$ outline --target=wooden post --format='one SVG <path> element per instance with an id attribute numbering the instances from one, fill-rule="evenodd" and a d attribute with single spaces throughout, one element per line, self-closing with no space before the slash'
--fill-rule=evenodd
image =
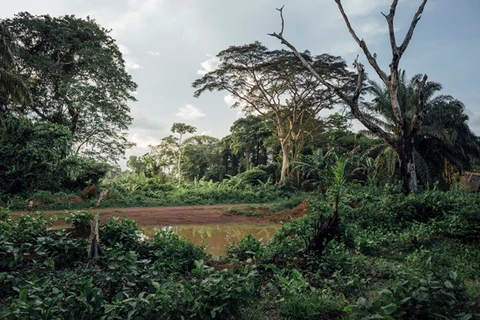
<path id="1" fill-rule="evenodd" d="M 99 217 L 100 216 L 96 215 L 95 216 L 91 223 L 91 228 L 90 235 L 88 239 L 89 240 L 88 255 L 88 260 L 93 259 L 98 257 L 98 254 L 99 250 L 102 254 L 103 252 L 104 251 L 99 248 Z"/>

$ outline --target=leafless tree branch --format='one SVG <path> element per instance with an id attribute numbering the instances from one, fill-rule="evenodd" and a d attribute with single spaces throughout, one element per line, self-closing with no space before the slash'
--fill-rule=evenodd
<path id="1" fill-rule="evenodd" d="M 280 34 L 275 32 L 268 34 L 280 40 L 282 44 L 286 45 L 302 63 L 314 76 L 318 81 L 334 93 L 345 103 L 349 106 L 353 115 L 367 128 L 391 146 L 395 143 L 391 135 L 384 131 L 383 129 L 366 118 L 360 110 L 358 105 L 360 93 L 363 86 L 364 68 L 362 64 L 357 61 L 356 65 L 358 73 L 356 88 L 351 99 L 339 88 L 330 83 L 324 79 L 320 75 L 313 67 L 300 53 L 295 47 L 284 38 L 282 34 L 283 30 Z M 283 21 L 283 17 L 281 14 L 281 18 Z"/>
<path id="2" fill-rule="evenodd" d="M 350 23 L 349 19 L 344 10 L 341 0 L 333 0 L 336 2 L 339 9 L 345 22 L 350 33 L 354 39 L 363 51 L 369 63 L 373 68 L 378 75 L 385 84 L 388 85 L 388 78 L 384 71 L 380 68 L 377 62 L 375 57 L 372 55 L 363 39 L 361 40 L 357 35 Z"/>
<path id="3" fill-rule="evenodd" d="M 402 44 L 399 49 L 400 57 L 401 57 L 407 48 L 410 41 L 413 35 L 416 26 L 421 17 L 421 15 L 428 0 L 423 0 L 417 11 L 414 16 L 408 31 Z"/>

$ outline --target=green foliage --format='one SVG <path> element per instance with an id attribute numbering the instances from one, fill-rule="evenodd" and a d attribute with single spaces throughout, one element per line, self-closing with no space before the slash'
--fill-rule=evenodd
<path id="1" fill-rule="evenodd" d="M 273 185 L 266 183 L 262 185 L 252 186 L 246 183 L 238 177 L 234 177 L 218 182 L 199 180 L 194 181 L 190 183 L 184 183 L 177 185 L 169 183 L 160 183 L 156 182 L 155 178 L 148 178 L 143 175 L 135 175 L 131 173 L 127 175 L 121 175 L 114 178 L 103 181 L 103 185 L 113 191 L 113 195 L 101 205 L 106 206 L 166 206 L 189 205 L 212 204 L 255 203 L 260 203 L 271 202 L 286 198 L 294 194 L 295 190 L 285 192 Z"/>
<path id="2" fill-rule="evenodd" d="M 415 132 L 413 151 L 416 167 L 416 171 L 420 182 L 426 187 L 432 186 L 436 182 L 440 182 L 444 188 L 451 182 L 451 173 L 447 172 L 470 170 L 473 164 L 472 160 L 480 158 L 480 140 L 468 127 L 468 117 L 465 113 L 465 107 L 462 102 L 448 95 L 439 95 L 442 85 L 428 80 L 423 87 L 423 94 L 424 102 L 422 120 Z M 397 129 L 402 125 L 397 120 L 393 112 L 388 87 L 370 81 L 369 92 L 374 95 L 373 101 L 364 105 L 372 113 L 368 117 L 387 132 L 400 141 L 401 131 Z M 417 117 L 418 101 L 419 94 L 417 85 L 422 80 L 422 75 L 415 75 L 411 79 L 407 79 L 405 71 L 401 71 L 399 77 L 398 100 L 407 121 L 411 121 L 412 117 Z M 376 174 L 385 179 L 385 173 L 391 175 L 400 173 L 396 169 L 398 161 L 398 150 L 393 150 L 391 146 L 383 145 L 383 151 L 375 158 Z M 444 170 L 447 166 L 451 170 Z"/>
<path id="3" fill-rule="evenodd" d="M 370 299 L 360 297 L 355 304 L 347 306 L 344 310 L 350 312 L 357 319 L 446 319 L 470 319 L 463 313 L 458 312 L 463 309 L 468 298 L 466 294 L 465 286 L 459 281 L 455 272 L 449 272 L 448 276 L 431 274 L 423 275 L 402 274 L 390 287 L 382 289 L 378 294 Z"/>
<path id="4" fill-rule="evenodd" d="M 474 238 L 461 236 L 475 229 L 459 221 L 464 218 L 477 219 L 479 196 L 458 191 L 446 192 L 431 191 L 405 197 L 394 188 L 363 187 L 344 190 L 339 206 L 343 222 L 342 236 L 329 243 L 321 257 L 310 255 L 303 250 L 313 234 L 319 221 L 332 215 L 332 202 L 319 196 L 308 201 L 309 213 L 303 217 L 284 223 L 269 242 L 264 245 L 249 235 L 229 248 L 229 256 L 222 263 L 230 269 L 216 271 L 208 266 L 220 264 L 199 248 L 180 238 L 168 228 L 158 230 L 151 238 L 141 237 L 135 222 L 127 219 L 111 219 L 100 229 L 101 245 L 106 254 L 106 258 L 86 263 L 87 240 L 74 238 L 66 232 L 50 230 L 51 222 L 42 215 L 13 215 L 0 220 L 0 317 L 9 319 L 67 318 L 92 319 L 156 318 L 237 319 L 378 319 L 476 319 L 480 310 L 478 288 L 480 252 Z M 411 235 L 416 235 L 416 242 L 412 242 Z"/>
<path id="5" fill-rule="evenodd" d="M 227 255 L 232 259 L 245 261 L 256 257 L 260 257 L 263 251 L 263 245 L 260 241 L 256 239 L 250 234 L 243 238 L 237 243 L 232 243 L 228 245 L 227 250 Z"/>
<path id="6" fill-rule="evenodd" d="M 75 228 L 90 228 L 91 221 L 93 220 L 94 216 L 92 213 L 88 212 L 77 211 L 79 212 L 69 214 L 66 218 L 65 216 L 65 222 L 69 223 Z"/>
<path id="7" fill-rule="evenodd" d="M 125 132 L 132 120 L 129 114 L 128 101 L 136 101 L 133 95 L 136 85 L 126 71 L 125 62 L 117 45 L 106 29 L 101 27 L 95 20 L 78 18 L 72 15 L 53 17 L 46 15 L 34 16 L 24 11 L 12 18 L 1 20 L 1 26 L 9 31 L 9 35 L 17 45 L 16 50 L 12 51 L 21 77 L 28 80 L 27 85 L 32 97 L 33 103 L 23 108 L 16 109 L 16 115 L 23 116 L 34 114 L 45 122 L 65 126 L 71 133 L 76 146 L 75 151 L 82 154 L 100 158 L 117 159 L 131 144 L 126 140 Z"/>
<path id="8" fill-rule="evenodd" d="M 240 174 L 237 176 L 241 179 L 247 184 L 253 186 L 255 186 L 263 184 L 267 182 L 268 178 L 268 174 L 264 171 L 260 169 L 251 169 Z"/>
<path id="9" fill-rule="evenodd" d="M 107 221 L 107 222 L 101 229 L 101 237 L 100 241 L 106 245 L 113 247 L 117 245 L 120 245 L 127 250 L 132 250 L 137 248 L 139 244 L 138 239 L 139 238 L 138 234 L 139 230 L 136 221 L 125 217 L 121 218 L 113 217 Z"/>
<path id="10" fill-rule="evenodd" d="M 0 190 L 5 193 L 10 194 L 16 194 L 37 189 L 52 190 L 59 190 L 61 186 L 61 180 L 57 178 L 60 176 L 63 169 L 60 161 L 66 157 L 71 146 L 71 135 L 66 127 L 59 125 L 44 123 L 34 123 L 28 120 L 20 120 L 13 117 L 8 117 L 4 123 L 5 128 L 0 137 Z"/>
<path id="11" fill-rule="evenodd" d="M 0 221 L 7 221 L 10 217 L 10 211 L 9 209 L 4 207 L 0 207 Z"/>
<path id="12" fill-rule="evenodd" d="M 146 245 L 141 252 L 146 252 L 142 255 L 159 263 L 157 265 L 163 269 L 181 272 L 186 272 L 190 270 L 194 267 L 194 261 L 205 258 L 205 254 L 202 248 L 196 246 L 182 239 L 169 228 L 163 228 L 156 231 L 151 240 Z"/>

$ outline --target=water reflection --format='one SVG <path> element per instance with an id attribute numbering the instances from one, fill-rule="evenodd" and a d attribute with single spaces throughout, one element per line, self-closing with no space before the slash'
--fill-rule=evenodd
<path id="1" fill-rule="evenodd" d="M 209 253 L 216 256 L 225 255 L 228 243 L 237 242 L 249 234 L 251 234 L 257 239 L 263 242 L 267 241 L 272 237 L 274 232 L 278 229 L 279 225 L 272 224 L 264 225 L 240 225 L 187 225 L 171 226 L 172 230 L 179 235 L 189 241 L 197 245 L 207 245 L 206 250 Z M 153 235 L 156 227 L 142 227 L 144 233 L 149 237 Z"/>

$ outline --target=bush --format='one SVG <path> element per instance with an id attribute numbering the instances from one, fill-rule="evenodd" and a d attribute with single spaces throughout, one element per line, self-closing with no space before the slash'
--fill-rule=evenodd
<path id="1" fill-rule="evenodd" d="M 120 243 L 126 250 L 132 250 L 138 247 L 139 242 L 138 241 L 138 227 L 136 221 L 124 217 L 124 218 L 113 217 L 103 226 L 100 232 L 101 242 L 109 246 L 113 247 Z"/>
<path id="2" fill-rule="evenodd" d="M 237 243 L 232 243 L 227 246 L 227 253 L 228 257 L 238 260 L 244 261 L 248 259 L 261 256 L 263 251 L 263 245 L 260 241 L 256 239 L 250 234 L 249 234 L 243 238 Z"/>
<path id="3" fill-rule="evenodd" d="M 69 215 L 65 218 L 65 222 L 73 224 L 72 225 L 72 227 L 77 228 L 89 228 L 94 217 L 95 216 L 91 213 L 85 212 L 78 211 L 80 212 L 73 213 Z"/>
<path id="4" fill-rule="evenodd" d="M 269 175 L 264 171 L 260 169 L 251 169 L 240 174 L 237 176 L 241 179 L 247 184 L 252 186 L 256 186 L 267 182 Z"/>
<path id="5" fill-rule="evenodd" d="M 182 239 L 169 228 L 163 228 L 156 231 L 152 238 L 141 251 L 143 257 L 151 259 L 161 265 L 161 268 L 169 271 L 184 272 L 191 270 L 194 266 L 194 261 L 203 259 L 205 255 L 203 248 L 194 245 Z"/>
<path id="6" fill-rule="evenodd" d="M 467 296 L 465 288 L 461 281 L 459 281 L 455 272 L 449 272 L 449 274 L 440 276 L 432 274 L 420 275 L 405 274 L 395 281 L 393 285 L 380 291 L 377 295 L 370 299 L 360 297 L 355 304 L 347 306 L 344 310 L 351 313 L 355 318 L 370 319 L 455 319 L 465 307 Z"/>

